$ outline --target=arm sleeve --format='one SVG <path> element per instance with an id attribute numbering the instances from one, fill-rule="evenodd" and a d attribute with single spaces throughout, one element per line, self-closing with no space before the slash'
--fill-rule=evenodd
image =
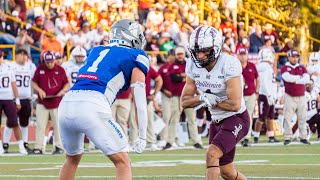
<path id="1" fill-rule="evenodd" d="M 147 108 L 146 95 L 145 84 L 140 82 L 137 82 L 130 85 L 133 90 L 134 94 L 134 98 L 136 106 L 137 112 L 138 125 L 139 129 L 139 137 L 143 139 L 146 139 L 147 121 L 148 117 L 147 116 Z"/>
<path id="2" fill-rule="evenodd" d="M 298 75 L 293 75 L 288 72 L 284 72 L 282 75 L 283 80 L 287 82 L 293 83 L 297 81 L 299 78 L 300 80 L 300 76 Z"/>
<path id="3" fill-rule="evenodd" d="M 135 61 L 138 68 L 139 68 L 146 76 L 149 70 L 150 65 L 150 61 L 146 54 L 144 55 L 140 54 L 136 57 L 136 61 Z"/>

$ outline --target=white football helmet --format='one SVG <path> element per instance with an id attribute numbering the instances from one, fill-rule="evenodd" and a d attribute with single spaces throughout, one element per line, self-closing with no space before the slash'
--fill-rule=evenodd
<path id="1" fill-rule="evenodd" d="M 264 48 L 260 50 L 259 53 L 259 57 L 262 63 L 263 62 L 269 62 L 273 64 L 275 59 L 275 58 L 274 54 L 271 49 L 265 48 Z"/>
<path id="2" fill-rule="evenodd" d="M 109 43 L 111 43 L 115 42 L 121 45 L 133 48 L 141 49 L 145 49 L 144 48 L 146 44 L 146 39 L 141 28 L 141 25 L 134 21 L 129 19 L 122 19 L 117 21 L 111 26 L 110 31 L 110 38 Z"/>
<path id="3" fill-rule="evenodd" d="M 309 66 L 311 66 L 319 64 L 320 60 L 320 53 L 318 52 L 312 52 L 309 57 Z"/>
<path id="4" fill-rule="evenodd" d="M 223 41 L 223 37 L 221 33 L 213 27 L 209 26 L 198 26 L 192 33 L 190 37 L 189 50 L 190 51 L 192 60 L 193 60 L 197 67 L 201 68 L 205 68 L 213 62 L 217 60 L 220 55 L 222 47 Z M 206 59 L 198 59 L 197 54 L 197 52 L 210 52 Z"/>
<path id="5" fill-rule="evenodd" d="M 85 59 L 86 59 L 87 55 L 86 57 L 86 51 L 83 47 L 79 46 L 76 46 L 71 52 L 70 56 L 70 60 L 78 64 L 83 64 Z"/>

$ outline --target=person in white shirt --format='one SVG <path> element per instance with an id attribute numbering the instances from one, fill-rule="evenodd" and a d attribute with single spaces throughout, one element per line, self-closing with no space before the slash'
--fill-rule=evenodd
<path id="1" fill-rule="evenodd" d="M 277 98 L 276 93 L 277 95 L 277 86 L 276 81 L 274 75 L 273 64 L 275 58 L 273 52 L 269 49 L 262 49 L 259 54 L 261 61 L 258 65 L 257 68 L 260 79 L 260 84 L 258 101 L 259 113 L 259 119 L 255 122 L 255 126 L 253 134 L 254 134 L 254 143 L 258 143 L 258 141 L 263 123 L 266 123 L 269 139 L 269 143 L 280 142 L 274 138 L 274 133 L 273 128 L 274 112 L 275 114 L 274 105 Z"/>
<path id="2" fill-rule="evenodd" d="M 21 131 L 18 124 L 17 113 L 21 108 L 21 104 L 16 83 L 15 75 L 13 71 L 11 62 L 5 61 L 2 52 L 0 52 L 0 117 L 1 115 L 3 110 L 7 118 L 7 122 L 6 126 L 13 129 L 14 131 L 15 136 L 19 145 L 19 152 L 22 154 L 28 154 L 24 147 L 24 145 L 21 136 Z M 4 139 L 4 144 L 0 139 L 0 154 L 7 153 L 8 153 L 9 143 L 9 139 Z M 12 132 L 4 131 L 4 137 L 9 137 L 5 134 L 10 133 Z M 0 124 L 1 126 L 1 122 L 0 120 Z"/>

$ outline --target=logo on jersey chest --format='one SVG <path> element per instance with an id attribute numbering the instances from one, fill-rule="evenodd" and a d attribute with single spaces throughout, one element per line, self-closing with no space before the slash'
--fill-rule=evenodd
<path id="1" fill-rule="evenodd" d="M 195 83 L 197 87 L 213 88 L 221 88 L 222 86 L 222 84 L 212 83 L 205 81 L 196 81 L 196 83 Z"/>
<path id="2" fill-rule="evenodd" d="M 200 78 L 200 74 L 197 74 L 195 73 L 193 74 L 194 78 Z"/>
<path id="3" fill-rule="evenodd" d="M 98 76 L 97 75 L 87 74 L 80 74 L 79 73 L 78 78 L 84 78 L 93 80 L 97 80 L 98 78 Z"/>

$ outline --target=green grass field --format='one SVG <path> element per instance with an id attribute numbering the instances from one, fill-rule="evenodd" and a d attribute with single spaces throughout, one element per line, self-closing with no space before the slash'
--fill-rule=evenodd
<path id="1" fill-rule="evenodd" d="M 283 146 L 282 143 L 277 145 L 271 145 L 267 144 L 259 146 L 253 146 L 248 148 L 238 147 L 235 162 L 235 167 L 250 179 L 320 179 L 320 144 L 315 143 L 310 146 L 299 144 L 287 146 Z M 134 179 L 170 180 L 179 179 L 204 179 L 205 171 L 205 150 L 179 149 L 180 150 L 160 151 L 151 152 L 146 150 L 143 154 L 139 154 L 129 153 L 132 161 Z M 57 179 L 59 170 L 64 160 L 64 155 L 38 155 L 21 156 L 15 153 L 17 149 L 16 145 L 12 145 L 9 150 L 13 152 L 0 157 L 0 180 L 24 179 L 28 180 L 39 179 Z M 77 179 L 114 179 L 115 169 L 110 161 L 99 152 L 90 152 L 85 154 L 77 171 Z M 48 151 L 52 147 L 47 147 Z"/>

